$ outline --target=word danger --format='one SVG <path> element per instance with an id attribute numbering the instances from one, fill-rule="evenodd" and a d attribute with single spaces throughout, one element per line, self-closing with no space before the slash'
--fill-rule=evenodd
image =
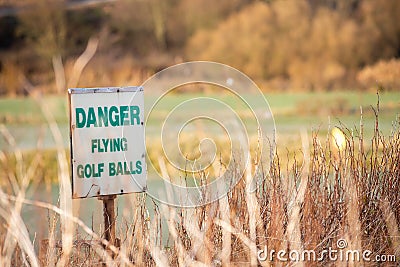
<path id="1" fill-rule="evenodd" d="M 136 125 L 141 124 L 139 114 L 140 114 L 140 110 L 139 106 L 105 106 L 103 107 L 89 107 L 86 109 L 79 107 L 75 108 L 76 122 L 76 127 L 79 128 L 102 127 L 113 127 L 129 125 Z"/>
<path id="2" fill-rule="evenodd" d="M 109 162 L 108 165 L 108 173 L 107 171 L 109 177 L 128 175 L 137 174 L 142 174 L 142 162 L 138 160 L 135 163 L 131 161 L 129 162 Z M 100 178 L 105 171 L 105 163 L 100 163 L 96 164 L 77 165 L 77 176 L 80 178 Z"/>

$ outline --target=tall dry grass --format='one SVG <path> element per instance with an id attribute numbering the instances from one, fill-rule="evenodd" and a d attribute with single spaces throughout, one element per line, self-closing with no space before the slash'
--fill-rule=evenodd
<path id="1" fill-rule="evenodd" d="M 129 202 L 119 215 L 121 220 L 117 233 L 119 240 L 118 247 L 110 246 L 102 237 L 103 229 L 94 230 L 72 215 L 69 178 L 65 151 L 60 146 L 57 155 L 60 188 L 58 205 L 27 199 L 26 192 L 35 179 L 37 166 L 40 161 L 40 154 L 27 164 L 21 151 L 16 149 L 14 154 L 0 153 L 0 158 L 3 170 L 12 160 L 16 167 L 3 173 L 11 186 L 0 188 L 1 266 L 97 266 L 102 263 L 111 266 L 244 266 L 284 266 L 297 264 L 297 266 L 375 266 L 377 262 L 332 262 L 327 259 L 317 262 L 279 262 L 275 256 L 272 260 L 258 261 L 257 250 L 267 248 L 277 250 L 315 250 L 317 254 L 328 247 L 335 248 L 338 240 L 344 238 L 347 242 L 347 249 L 370 250 L 375 254 L 396 255 L 397 262 L 380 263 L 384 266 L 393 266 L 400 263 L 400 126 L 398 121 L 394 123 L 392 133 L 384 137 L 379 130 L 379 105 L 374 109 L 376 116 L 374 136 L 371 140 L 364 140 L 362 118 L 358 127 L 351 128 L 341 127 L 346 139 L 346 145 L 339 149 L 331 135 L 324 140 L 319 139 L 315 132 L 309 140 L 306 133 L 302 134 L 303 150 L 291 159 L 281 159 L 276 150 L 274 160 L 269 164 L 253 157 L 252 163 L 242 175 L 238 172 L 229 173 L 231 177 L 243 175 L 236 186 L 227 194 L 217 201 L 203 206 L 188 209 L 171 207 L 158 203 L 146 204 L 146 196 L 142 194 L 132 195 L 127 198 Z M 49 240 L 42 244 L 39 240 L 31 239 L 28 233 L 29 227 L 22 217 L 21 210 L 25 204 L 49 210 Z M 3 136 L 11 145 L 16 145 L 6 126 L 2 125 L 0 129 Z M 48 121 L 55 139 L 59 141 L 59 131 L 49 115 Z M 165 164 L 161 158 L 159 164 L 164 177 L 171 179 Z M 202 172 L 200 181 L 206 184 L 209 174 Z M 215 166 L 213 173 L 217 174 L 223 170 L 223 166 Z"/>

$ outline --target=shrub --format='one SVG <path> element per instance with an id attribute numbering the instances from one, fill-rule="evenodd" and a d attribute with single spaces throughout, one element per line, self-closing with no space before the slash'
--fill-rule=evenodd
<path id="1" fill-rule="evenodd" d="M 370 66 L 367 66 L 360 71 L 359 71 L 357 75 L 357 79 L 364 87 L 369 88 L 376 87 L 376 85 L 386 88 L 390 90 L 400 90 L 400 59 L 390 59 L 392 60 L 384 61 L 382 60 L 375 64 Z"/>

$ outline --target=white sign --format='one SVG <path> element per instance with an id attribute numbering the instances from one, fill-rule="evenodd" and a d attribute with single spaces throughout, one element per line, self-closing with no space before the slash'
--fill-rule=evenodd
<path id="1" fill-rule="evenodd" d="M 69 89 L 70 111 L 71 164 L 72 168 L 72 198 L 81 198 L 137 192 L 143 192 L 146 188 L 146 173 L 144 131 L 144 96 L 142 87 L 114 87 L 112 88 L 99 88 L 89 89 L 83 88 Z"/>

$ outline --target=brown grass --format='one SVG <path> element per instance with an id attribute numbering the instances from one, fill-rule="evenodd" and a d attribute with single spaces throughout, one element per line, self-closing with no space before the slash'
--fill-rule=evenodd
<path id="1" fill-rule="evenodd" d="M 330 246 L 335 249 L 337 240 L 344 238 L 348 244 L 347 249 L 370 250 L 375 254 L 396 254 L 398 265 L 400 258 L 400 125 L 397 121 L 390 136 L 383 136 L 379 131 L 379 105 L 375 108 L 376 116 L 375 132 L 372 140 L 364 140 L 362 120 L 359 127 L 350 130 L 343 125 L 342 130 L 346 136 L 346 147 L 341 151 L 336 148 L 329 135 L 326 140 L 319 140 L 316 132 L 309 141 L 306 134 L 302 135 L 302 156 L 296 156 L 285 164 L 276 152 L 274 158 L 268 169 L 265 161 L 253 160 L 254 166 L 249 166 L 234 189 L 217 201 L 204 206 L 188 209 L 170 207 L 160 203 L 146 204 L 146 196 L 141 194 L 131 195 L 120 216 L 123 221 L 117 233 L 120 243 L 119 248 L 111 246 L 110 250 L 115 253 L 115 258 L 111 257 L 101 244 L 108 246 L 108 242 L 102 238 L 102 230 L 92 229 L 72 215 L 70 193 L 68 189 L 69 179 L 65 155 L 62 150 L 57 150 L 60 185 L 60 202 L 58 206 L 25 198 L 26 186 L 34 180 L 39 159 L 26 162 L 18 149 L 12 156 L 1 152 L 0 158 L 4 167 L 12 157 L 16 168 L 5 171 L 12 189 L 0 188 L 0 229 L 2 238 L 0 244 L 0 265 L 55 266 L 97 266 L 102 263 L 112 266 L 169 266 L 244 266 L 279 266 L 294 265 L 294 262 L 279 262 L 276 257 L 271 261 L 260 262 L 257 258 L 257 251 L 266 245 L 270 249 L 281 250 L 314 250 L 318 253 Z M 21 212 L 22 205 L 32 205 L 49 210 L 49 239 L 44 258 L 39 258 L 36 240 L 31 240 L 28 235 L 26 222 L 22 221 Z M 339 266 L 347 263 L 331 262 L 326 258 L 319 262 L 299 262 L 297 266 Z M 375 266 L 376 262 L 361 262 L 348 262 L 349 266 Z M 169 179 L 168 169 L 160 157 L 159 164 L 164 177 Z M 59 139 L 57 129 L 51 117 L 47 117 L 55 138 Z M 0 130 L 11 145 L 13 141 L 4 124 Z M 82 234 L 77 234 L 73 228 L 81 229 L 87 241 L 82 243 Z M 214 166 L 213 173 L 218 174 L 223 167 Z M 209 174 L 202 173 L 202 181 L 206 183 Z M 62 237 L 62 242 L 57 244 L 57 237 Z M 381 266 L 394 266 L 393 262 Z M 239 172 L 233 172 L 232 177 L 237 176 Z"/>

